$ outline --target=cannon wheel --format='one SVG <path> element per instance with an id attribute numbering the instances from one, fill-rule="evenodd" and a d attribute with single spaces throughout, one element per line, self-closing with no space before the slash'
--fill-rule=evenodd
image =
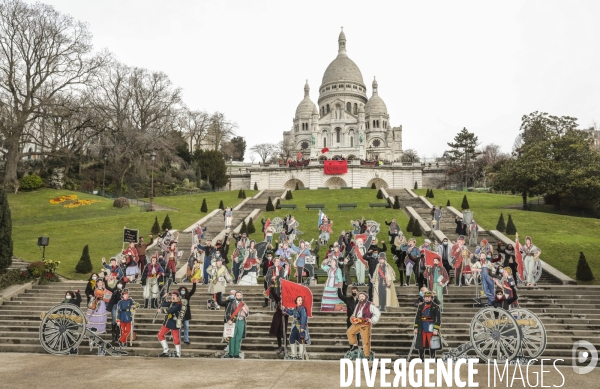
<path id="1" fill-rule="evenodd" d="M 40 342 L 43 348 L 50 354 L 61 355 L 69 354 L 71 350 L 77 349 L 83 340 L 86 330 L 86 318 L 80 308 L 72 304 L 61 304 L 54 307 L 43 316 L 39 331 Z"/>
<path id="2" fill-rule="evenodd" d="M 515 318 L 521 333 L 521 351 L 520 356 L 532 359 L 539 357 L 542 354 L 546 347 L 547 338 L 545 328 L 542 322 L 537 315 L 526 309 L 518 308 L 513 308 L 508 312 Z"/>
<path id="3" fill-rule="evenodd" d="M 509 361 L 518 356 L 521 346 L 521 335 L 516 321 L 509 312 L 502 309 L 490 308 L 486 308 L 477 312 L 471 321 L 470 330 L 470 340 L 473 347 L 478 356 L 486 362 L 495 359 L 501 361 Z"/>
<path id="4" fill-rule="evenodd" d="M 271 226 L 273 226 L 275 230 L 276 233 L 280 233 L 282 231 L 283 227 L 283 219 L 280 217 L 276 217 L 271 220 Z"/>

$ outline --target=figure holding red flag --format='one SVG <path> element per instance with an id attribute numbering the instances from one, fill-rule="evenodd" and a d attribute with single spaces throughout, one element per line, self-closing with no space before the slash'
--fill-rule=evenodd
<path id="1" fill-rule="evenodd" d="M 443 295 L 448 293 L 447 286 L 450 280 L 449 276 L 445 268 L 441 266 L 440 256 L 437 254 L 426 250 L 425 254 L 426 262 L 426 268 L 424 276 L 428 281 L 429 289 L 433 292 L 435 292 L 439 300 L 439 305 L 440 311 L 443 311 Z M 433 266 L 429 266 L 428 257 L 432 258 L 433 262 Z M 429 253 L 435 254 L 430 256 Z"/>
<path id="2" fill-rule="evenodd" d="M 296 307 L 292 308 L 288 308 L 282 306 L 283 313 L 293 318 L 292 329 L 289 339 L 291 351 L 291 355 L 286 357 L 286 359 L 299 360 L 308 359 L 306 354 L 305 345 L 311 345 L 308 326 L 308 315 L 307 310 L 303 305 L 304 300 L 302 296 L 298 296 L 295 300 Z"/>

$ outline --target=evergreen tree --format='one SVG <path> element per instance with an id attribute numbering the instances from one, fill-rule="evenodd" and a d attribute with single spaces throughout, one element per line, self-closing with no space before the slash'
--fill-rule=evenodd
<path id="1" fill-rule="evenodd" d="M 266 207 L 266 211 L 269 212 L 273 212 L 275 210 L 274 206 L 270 197 L 268 197 L 268 201 Z"/>
<path id="2" fill-rule="evenodd" d="M 464 187 L 467 187 L 469 182 L 469 178 L 473 179 L 473 171 L 468 169 L 471 161 L 475 160 L 481 152 L 476 149 L 479 144 L 478 137 L 473 133 L 467 132 L 469 131 L 465 128 L 454 137 L 454 142 L 447 143 L 451 149 L 447 151 L 452 161 L 462 166 L 463 178 L 463 183 Z"/>
<path id="3" fill-rule="evenodd" d="M 204 213 L 207 213 L 207 206 L 206 199 L 204 198 L 202 203 L 200 211 Z"/>
<path id="4" fill-rule="evenodd" d="M 410 232 L 412 233 L 413 229 L 414 229 L 415 221 L 413 217 L 411 216 L 409 220 L 409 222 L 406 228 L 407 233 Z"/>
<path id="5" fill-rule="evenodd" d="M 448 198 L 446 206 L 447 207 L 451 206 L 450 200 Z"/>
<path id="6" fill-rule="evenodd" d="M 417 190 L 418 189 L 418 185 L 417 181 L 415 181 L 414 186 L 414 190 Z"/>
<path id="7" fill-rule="evenodd" d="M 427 189 L 426 192 L 425 197 L 428 198 L 430 197 L 430 189 Z"/>
<path id="8" fill-rule="evenodd" d="M 292 192 L 293 191 L 290 190 L 286 191 L 285 199 L 288 200 L 294 199 L 293 198 Z"/>
<path id="9" fill-rule="evenodd" d="M 510 214 L 508 216 L 508 221 L 506 227 L 506 234 L 509 235 L 515 235 L 517 232 L 516 226 L 515 225 Z"/>
<path id="10" fill-rule="evenodd" d="M 422 235 L 422 230 L 419 222 L 415 220 L 414 223 L 414 225 L 412 233 L 414 237 L 421 237 Z"/>
<path id="11" fill-rule="evenodd" d="M 242 197 L 242 189 L 239 189 L 238 193 L 237 198 L 241 199 Z"/>
<path id="12" fill-rule="evenodd" d="M 243 199 L 247 198 L 246 193 L 245 195 L 245 190 L 242 190 L 242 197 Z"/>
<path id="13" fill-rule="evenodd" d="M 371 186 L 371 189 L 376 189 L 376 186 L 374 182 L 373 182 Z"/>
<path id="14" fill-rule="evenodd" d="M 6 194 L 3 189 L 0 189 L 0 269 L 8 268 L 12 263 L 13 250 L 12 229 L 12 222 L 11 213 Z"/>
<path id="15" fill-rule="evenodd" d="M 506 225 L 504 219 L 503 214 L 502 212 L 497 223 L 496 228 L 497 231 L 502 232 L 504 233 L 506 230 Z"/>
<path id="16" fill-rule="evenodd" d="M 256 229 L 253 223 L 253 221 L 252 217 L 250 217 L 247 226 L 247 231 L 248 235 L 256 232 Z"/>
<path id="17" fill-rule="evenodd" d="M 155 217 L 155 220 L 152 226 L 151 231 L 152 235 L 156 236 L 157 235 L 160 233 L 160 227 L 159 223 L 157 219 L 157 217 Z"/>
<path id="18" fill-rule="evenodd" d="M 247 228 L 247 224 L 246 226 L 245 220 L 243 220 L 242 225 L 240 230 L 240 234 L 246 233 L 246 234 L 248 233 Z"/>
<path id="19" fill-rule="evenodd" d="M 384 197 L 382 192 L 381 189 L 379 189 L 376 196 L 378 200 L 379 199 L 383 199 Z"/>
<path id="20" fill-rule="evenodd" d="M 398 195 L 397 195 L 394 197 L 395 201 L 393 207 L 393 209 L 400 209 L 400 207 Z"/>
<path id="21" fill-rule="evenodd" d="M 223 210 L 225 209 L 224 206 L 223 202 L 224 201 L 220 200 L 219 207 L 219 209 Z"/>
<path id="22" fill-rule="evenodd" d="M 278 197 L 276 199 L 275 206 L 276 210 L 279 206 L 280 204 L 280 198 Z"/>
<path id="23" fill-rule="evenodd" d="M 83 274 L 89 273 L 93 271 L 93 267 L 89 253 L 89 249 L 88 245 L 85 245 L 83 249 L 82 254 L 79 261 L 76 266 L 75 271 L 76 269 L 76 273 Z"/>
<path id="24" fill-rule="evenodd" d="M 255 182 L 254 186 L 254 190 L 256 191 L 260 190 L 258 188 L 257 182 Z"/>
<path id="25" fill-rule="evenodd" d="M 172 229 L 172 225 L 168 214 L 167 214 L 161 226 L 162 231 L 166 230 L 166 229 L 170 230 Z"/>
<path id="26" fill-rule="evenodd" d="M 299 185 L 297 181 L 295 185 L 295 190 L 299 190 Z"/>
<path id="27" fill-rule="evenodd" d="M 462 201 L 461 208 L 462 210 L 466 210 L 470 209 L 466 194 L 464 196 Z"/>
<path id="28" fill-rule="evenodd" d="M 576 279 L 580 281 L 590 281 L 594 280 L 594 277 L 590 267 L 585 257 L 583 252 L 580 252 L 579 262 L 578 260 L 576 275 Z"/>
<path id="29" fill-rule="evenodd" d="M 430 198 L 434 198 L 434 193 L 432 189 L 430 189 Z"/>

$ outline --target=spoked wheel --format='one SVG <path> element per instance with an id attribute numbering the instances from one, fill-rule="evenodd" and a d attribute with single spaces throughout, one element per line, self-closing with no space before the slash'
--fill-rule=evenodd
<path id="1" fill-rule="evenodd" d="M 43 348 L 50 354 L 61 355 L 69 354 L 71 350 L 78 348 L 84 337 L 86 329 L 86 318 L 80 308 L 72 304 L 61 304 L 54 307 L 48 312 L 42 315 L 42 322 L 40 326 L 39 333 L 40 342 Z"/>
<path id="2" fill-rule="evenodd" d="M 545 328 L 537 315 L 528 310 L 520 308 L 512 308 L 509 312 L 515 319 L 520 330 L 521 336 L 521 349 L 520 356 L 530 359 L 538 358 L 542 354 L 546 347 L 547 338 Z"/>
<path id="3" fill-rule="evenodd" d="M 542 262 L 539 260 L 534 263 L 535 268 L 534 269 L 535 273 L 534 280 L 536 284 L 538 283 L 541 277 L 543 269 L 542 268 Z M 525 279 L 521 279 L 520 275 L 517 272 L 517 276 L 514 278 L 517 280 L 517 284 L 520 285 L 526 285 L 527 283 L 525 270 L 523 275 Z"/>
<path id="4" fill-rule="evenodd" d="M 486 308 L 477 312 L 471 322 L 470 329 L 470 339 L 473 347 L 479 357 L 483 359 L 486 363 L 491 360 L 505 361 L 509 361 L 517 357 L 521 346 L 521 335 L 516 321 L 509 312 L 501 309 L 491 308 Z"/>
<path id="5" fill-rule="evenodd" d="M 274 228 L 276 233 L 280 233 L 282 231 L 283 227 L 283 219 L 280 217 L 276 217 L 271 220 L 271 224 Z"/>

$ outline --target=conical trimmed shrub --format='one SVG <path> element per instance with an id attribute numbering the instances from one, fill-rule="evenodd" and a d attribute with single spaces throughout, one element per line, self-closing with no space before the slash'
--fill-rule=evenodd
<path id="1" fill-rule="evenodd" d="M 256 191 L 260 190 L 258 188 L 257 182 L 255 182 L 254 186 L 254 190 Z"/>
<path id="2" fill-rule="evenodd" d="M 155 220 L 152 226 L 151 230 L 151 234 L 156 235 L 157 235 L 161 232 L 160 227 L 157 217 L 155 217 Z"/>
<path id="3" fill-rule="evenodd" d="M 496 226 L 496 230 L 504 233 L 506 230 L 506 225 L 504 220 L 503 213 L 501 213 Z"/>
<path id="4" fill-rule="evenodd" d="M 219 209 L 224 210 L 224 205 L 222 200 L 220 200 L 219 207 Z"/>
<path id="5" fill-rule="evenodd" d="M 374 182 L 373 182 L 371 186 L 371 189 L 376 189 L 376 186 Z"/>
<path id="6" fill-rule="evenodd" d="M 295 185 L 295 190 L 299 190 L 299 185 L 297 181 Z"/>
<path id="7" fill-rule="evenodd" d="M 394 198 L 395 201 L 394 202 L 393 209 L 400 209 L 400 207 L 398 195 L 397 194 Z"/>
<path id="8" fill-rule="evenodd" d="M 379 189 L 376 196 L 378 200 L 379 199 L 383 199 L 384 197 L 382 192 L 381 189 Z"/>
<path id="9" fill-rule="evenodd" d="M 247 197 L 245 193 L 245 190 L 242 190 L 242 199 L 248 198 Z"/>
<path id="10" fill-rule="evenodd" d="M 410 232 L 412 233 L 414 227 L 415 221 L 413 217 L 411 216 L 407 225 L 406 229 L 407 233 Z"/>
<path id="11" fill-rule="evenodd" d="M 293 199 L 293 196 L 291 190 L 287 190 L 286 192 L 285 199 L 288 200 L 289 200 Z"/>
<path id="12" fill-rule="evenodd" d="M 465 194 L 462 201 L 461 208 L 462 210 L 466 210 L 470 209 L 469 203 L 468 202 L 467 197 Z"/>
<path id="13" fill-rule="evenodd" d="M 415 237 L 421 237 L 422 235 L 422 230 L 419 222 L 415 220 L 413 229 L 412 234 Z"/>
<path id="14" fill-rule="evenodd" d="M 418 185 L 417 181 L 415 181 L 414 186 L 414 190 L 417 190 L 418 189 Z"/>
<path id="15" fill-rule="evenodd" d="M 76 273 L 83 274 L 89 273 L 93 271 L 93 267 L 89 253 L 89 249 L 88 245 L 85 245 L 83 249 L 82 254 L 79 261 L 76 266 L 75 271 L 76 269 Z"/>
<path id="16" fill-rule="evenodd" d="M 250 217 L 247 226 L 247 232 L 248 234 L 252 234 L 256 232 L 256 229 L 253 223 L 253 221 L 252 217 Z"/>
<path id="17" fill-rule="evenodd" d="M 172 229 L 172 225 L 168 214 L 167 214 L 161 226 L 162 231 L 164 231 L 166 229 L 170 230 Z"/>
<path id="18" fill-rule="evenodd" d="M 270 197 L 268 197 L 268 201 L 266 206 L 266 210 L 267 212 L 271 212 L 275 210 L 274 206 Z"/>
<path id="19" fill-rule="evenodd" d="M 580 281 L 590 281 L 594 280 L 594 277 L 590 267 L 585 257 L 583 252 L 580 252 L 579 262 L 578 260 L 576 275 L 576 279 Z"/>
<path id="20" fill-rule="evenodd" d="M 434 198 L 434 193 L 432 189 L 430 189 L 430 198 Z"/>
<path id="21" fill-rule="evenodd" d="M 451 206 L 450 200 L 448 198 L 446 206 L 447 207 Z"/>
<path id="22" fill-rule="evenodd" d="M 243 220 L 242 225 L 240 230 L 240 234 L 246 233 L 246 234 L 248 233 L 247 228 L 247 224 L 246 226 L 245 220 Z"/>
<path id="23" fill-rule="evenodd" d="M 241 198 L 239 199 L 243 198 L 242 195 L 242 189 L 239 189 L 237 198 Z"/>
<path id="24" fill-rule="evenodd" d="M 208 209 L 207 206 L 206 199 L 204 198 L 202 203 L 200 211 L 204 213 L 207 213 Z"/>
<path id="25" fill-rule="evenodd" d="M 517 229 L 514 223 L 511 215 L 509 213 L 508 217 L 508 221 L 506 227 L 506 231 L 505 231 L 507 235 L 514 235 L 517 233 Z"/>
<path id="26" fill-rule="evenodd" d="M 428 198 L 430 197 L 430 189 L 427 189 L 426 192 L 425 197 Z"/>

